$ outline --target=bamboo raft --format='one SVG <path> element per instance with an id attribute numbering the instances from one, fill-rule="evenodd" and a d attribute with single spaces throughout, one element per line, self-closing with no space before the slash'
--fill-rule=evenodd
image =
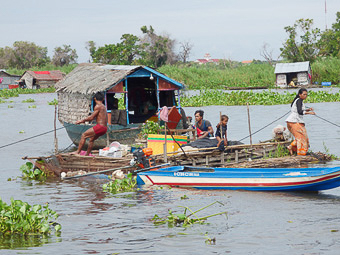
<path id="1" fill-rule="evenodd" d="M 217 150 L 218 147 L 197 149 L 195 151 L 175 152 L 164 154 L 153 155 L 149 156 L 154 159 L 157 165 L 168 163 L 172 165 L 209 167 L 256 168 L 293 167 L 297 167 L 311 162 L 315 163 L 321 159 L 321 161 L 327 161 L 332 160 L 325 155 L 319 152 L 319 156 L 290 156 L 274 158 L 273 155 L 281 148 L 286 146 L 291 142 L 265 142 L 263 143 L 248 145 L 238 145 L 228 146 L 226 151 L 222 152 Z M 125 156 L 121 158 L 113 158 L 100 156 L 93 150 L 94 157 L 77 155 L 65 153 L 44 157 L 24 157 L 23 159 L 32 162 L 35 166 L 43 171 L 50 176 L 60 177 L 62 172 L 65 172 L 68 176 L 85 174 L 99 172 L 104 172 L 109 175 L 116 169 L 121 168 L 125 172 L 137 169 L 137 166 L 129 167 L 131 159 L 133 159 L 133 155 L 129 153 Z"/>
<path id="2" fill-rule="evenodd" d="M 168 163 L 171 165 L 182 165 L 212 167 L 224 167 L 233 162 L 233 164 L 237 164 L 254 159 L 264 158 L 269 157 L 274 154 L 278 150 L 278 146 L 285 147 L 291 142 L 283 141 L 285 142 L 266 142 L 257 144 L 249 145 L 238 145 L 228 146 L 226 151 L 222 152 L 216 149 L 218 147 L 197 149 L 194 151 L 186 151 L 185 154 L 182 152 L 176 152 L 168 153 L 166 157 L 162 154 L 154 155 L 151 157 L 154 158 L 157 164 Z"/>
<path id="3" fill-rule="evenodd" d="M 110 169 L 125 167 L 130 165 L 130 162 L 133 157 L 132 154 L 126 156 L 121 158 L 117 158 L 105 157 L 97 155 L 95 151 L 93 151 L 94 157 L 88 156 L 84 156 L 67 153 L 63 153 L 55 155 L 44 157 L 24 157 L 23 159 L 31 162 L 38 168 L 43 171 L 50 176 L 60 177 L 62 172 L 68 173 L 69 172 L 74 172 L 76 175 L 80 170 L 83 173 L 93 172 L 97 172 Z M 111 171 L 107 171 L 108 175 Z"/>

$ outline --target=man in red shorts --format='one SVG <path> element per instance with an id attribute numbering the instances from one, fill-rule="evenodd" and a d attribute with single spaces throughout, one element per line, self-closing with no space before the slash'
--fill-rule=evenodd
<path id="1" fill-rule="evenodd" d="M 88 156 L 90 153 L 92 149 L 94 141 L 107 132 L 107 124 L 108 120 L 106 107 L 103 103 L 104 98 L 104 94 L 100 92 L 99 92 L 94 95 L 94 100 L 96 104 L 93 112 L 90 116 L 82 120 L 77 121 L 76 124 L 79 124 L 84 123 L 87 121 L 91 121 L 96 118 L 97 125 L 92 128 L 89 129 L 82 134 L 77 151 L 76 151 L 71 154 L 80 154 L 81 150 L 84 145 L 87 138 L 90 138 L 86 154 L 84 155 Z"/>

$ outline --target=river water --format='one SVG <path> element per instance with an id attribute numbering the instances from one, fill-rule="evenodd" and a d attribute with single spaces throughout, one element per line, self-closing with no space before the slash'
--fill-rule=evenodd
<path id="1" fill-rule="evenodd" d="M 58 221 L 62 226 L 62 231 L 59 237 L 53 234 L 48 238 L 20 238 L 16 236 L 0 240 L 0 254 L 229 254 L 339 254 L 340 246 L 340 188 L 325 191 L 318 193 L 256 192 L 236 191 L 202 191 L 190 189 L 149 189 L 114 195 L 102 193 L 101 184 L 92 179 L 65 181 L 54 180 L 46 183 L 28 182 L 20 178 L 21 172 L 19 168 L 25 162 L 21 158 L 25 156 L 35 156 L 50 155 L 54 149 L 53 132 L 0 149 L 0 196 L 8 204 L 11 197 L 27 202 L 31 205 L 49 203 L 49 207 L 59 213 Z M 21 95 L 17 98 L 10 98 L 15 102 L 0 104 L 0 147 L 18 141 L 49 131 L 53 130 L 54 108 L 46 103 L 55 99 L 55 94 L 37 94 L 33 95 Z M 312 151 L 324 151 L 340 156 L 340 128 L 314 116 L 305 116 Z M 201 216 L 226 211 L 228 216 L 218 216 L 207 219 L 207 225 L 196 225 L 187 228 L 181 227 L 168 228 L 167 225 L 155 226 L 151 221 L 155 214 L 161 217 L 168 215 L 169 209 L 179 213 L 184 211 L 180 206 L 188 206 L 194 211 L 215 201 L 219 201 L 223 204 L 214 205 L 202 211 Z M 249 134 L 247 110 L 244 106 L 221 107 L 210 106 L 201 108 L 205 111 L 205 118 L 211 121 L 214 127 L 217 124 L 220 112 L 229 116 L 228 133 L 229 140 L 240 140 Z M 251 131 L 255 132 L 283 115 L 289 111 L 289 105 L 276 106 L 250 106 Z M 319 116 L 340 126 L 340 103 L 320 103 L 311 105 Z M 286 116 L 252 136 L 253 143 L 271 138 L 271 129 L 279 124 L 283 124 Z M 59 150 L 67 148 L 71 142 L 63 128 L 58 133 Z M 206 237 L 216 238 L 216 243 L 212 245 L 205 243 Z M 196 108 L 185 108 L 187 116 L 192 116 Z M 35 103 L 22 103 L 22 99 L 34 98 Z M 326 165 L 335 166 L 340 165 L 337 160 Z M 27 108 L 34 104 L 37 108 Z M 185 194 L 189 199 L 181 199 Z M 248 143 L 249 137 L 242 141 Z"/>

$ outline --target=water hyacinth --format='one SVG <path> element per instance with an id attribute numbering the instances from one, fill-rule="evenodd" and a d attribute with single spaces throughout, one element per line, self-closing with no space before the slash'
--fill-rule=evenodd
<path id="1" fill-rule="evenodd" d="M 4 234 L 14 234 L 16 233 L 25 235 L 34 233 L 37 234 L 47 234 L 51 232 L 51 227 L 54 226 L 54 228 L 58 233 L 61 229 L 61 225 L 54 221 L 58 219 L 58 214 L 54 211 L 50 209 L 47 202 L 44 206 L 38 205 L 34 205 L 32 206 L 27 203 L 20 200 L 15 200 L 11 197 L 11 205 L 6 204 L 0 197 L 0 232 Z"/>
<path id="2" fill-rule="evenodd" d="M 132 173 L 127 174 L 126 178 L 123 173 L 123 176 L 122 173 L 116 173 L 118 174 L 112 173 L 114 174 L 110 177 L 111 181 L 105 184 L 103 184 L 103 191 L 111 193 L 117 193 L 133 191 L 135 190 L 137 184 L 136 179 L 137 178 L 132 175 Z"/>
<path id="3" fill-rule="evenodd" d="M 250 91 L 233 91 L 229 93 L 218 90 L 208 90 L 204 91 L 200 91 L 200 95 L 190 96 L 185 96 L 181 98 L 181 105 L 187 107 L 191 106 L 193 107 L 215 105 L 222 105 L 226 106 L 239 105 L 245 105 L 248 103 L 251 105 L 269 105 L 290 104 L 294 98 L 296 94 L 296 92 L 291 93 L 287 92 L 282 93 L 270 91 L 264 91 L 259 93 Z M 307 96 L 306 103 L 334 102 L 340 102 L 340 93 L 330 93 L 323 91 L 309 91 Z"/>

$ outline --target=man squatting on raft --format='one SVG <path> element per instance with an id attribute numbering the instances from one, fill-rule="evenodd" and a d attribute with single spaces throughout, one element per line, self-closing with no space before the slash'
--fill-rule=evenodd
<path id="1" fill-rule="evenodd" d="M 298 92 L 296 96 L 291 104 L 291 112 L 289 116 L 286 120 L 288 130 L 294 135 L 295 139 L 287 148 L 292 156 L 293 151 L 297 151 L 297 155 L 306 155 L 308 150 L 309 145 L 309 141 L 303 118 L 303 114 L 304 115 L 308 114 L 315 115 L 313 108 L 306 108 L 303 102 L 307 97 L 308 93 L 305 88 L 301 88 Z"/>
<path id="2" fill-rule="evenodd" d="M 211 124 L 210 121 L 206 120 L 203 120 L 204 111 L 202 110 L 197 110 L 194 115 L 195 117 L 195 125 L 198 130 L 197 131 L 198 139 L 204 138 L 207 137 L 213 137 L 214 132 Z"/>
<path id="3" fill-rule="evenodd" d="M 94 141 L 107 132 L 107 126 L 108 118 L 106 108 L 103 103 L 104 97 L 103 93 L 99 92 L 94 95 L 94 100 L 96 104 L 93 112 L 90 116 L 82 120 L 77 121 L 76 124 L 79 124 L 84 123 L 87 121 L 91 121 L 96 118 L 97 125 L 96 125 L 92 128 L 89 129 L 82 134 L 77 151 L 72 153 L 75 154 L 80 154 L 81 150 L 85 143 L 86 139 L 90 138 L 88 145 L 87 151 L 85 155 L 88 156 L 90 153 L 92 149 Z"/>

